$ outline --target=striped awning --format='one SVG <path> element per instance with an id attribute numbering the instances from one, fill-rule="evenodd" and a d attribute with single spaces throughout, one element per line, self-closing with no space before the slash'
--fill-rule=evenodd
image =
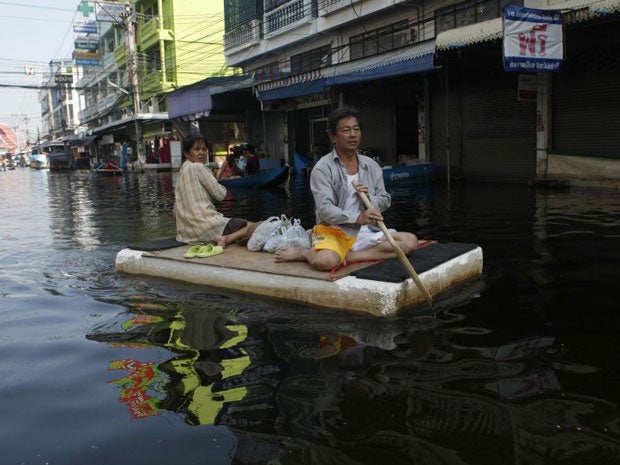
<path id="1" fill-rule="evenodd" d="M 503 38 L 503 22 L 501 17 L 490 20 L 473 24 L 439 33 L 436 37 L 436 50 L 444 50 L 457 48 L 494 40 L 499 40 Z M 552 10 L 559 10 L 565 13 L 576 12 L 580 13 L 567 22 L 577 22 L 620 12 L 620 0 L 567 0 L 567 1 L 556 3 L 548 7 L 541 7 L 541 9 Z"/>
<path id="2" fill-rule="evenodd" d="M 498 17 L 491 20 L 473 24 L 439 33 L 436 37 L 436 50 L 444 50 L 462 47 L 478 43 L 501 39 L 503 35 L 503 27 L 502 18 Z"/>
<path id="3" fill-rule="evenodd" d="M 279 80 L 257 84 L 255 88 L 259 99 L 263 101 L 281 99 L 324 92 L 326 86 L 330 86 L 398 76 L 406 74 L 413 74 L 428 71 L 433 69 L 434 42 L 431 40 L 408 48 L 400 49 L 366 58 L 344 62 Z"/>

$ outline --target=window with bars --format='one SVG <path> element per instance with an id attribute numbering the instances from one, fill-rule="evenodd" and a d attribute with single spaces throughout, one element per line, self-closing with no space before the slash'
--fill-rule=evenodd
<path id="1" fill-rule="evenodd" d="M 356 59 L 376 55 L 382 53 L 409 45 L 412 41 L 412 36 L 408 20 L 404 20 L 396 23 L 351 37 L 349 41 L 350 49 L 350 59 Z"/>
<path id="2" fill-rule="evenodd" d="M 474 0 L 453 5 L 435 10 L 435 33 L 438 34 L 445 31 L 488 20 L 502 16 L 503 8 L 510 5 L 517 6 L 523 6 L 523 0 Z"/>
<path id="3" fill-rule="evenodd" d="M 263 12 L 263 0 L 227 0 L 224 2 L 225 22 L 225 29 L 227 33 L 234 29 L 255 19 L 262 18 Z"/>
<path id="4" fill-rule="evenodd" d="M 324 66 L 328 66 L 332 64 L 331 45 L 327 45 L 291 57 L 291 73 L 300 73 L 317 69 Z"/>

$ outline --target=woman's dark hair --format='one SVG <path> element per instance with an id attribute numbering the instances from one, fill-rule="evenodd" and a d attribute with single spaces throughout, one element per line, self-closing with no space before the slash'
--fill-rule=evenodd
<path id="1" fill-rule="evenodd" d="M 352 107 L 344 107 L 337 109 L 333 110 L 329 115 L 327 124 L 328 132 L 335 136 L 338 130 L 338 125 L 339 121 L 346 118 L 353 117 L 357 119 L 359 127 L 361 124 L 358 111 Z"/>
<path id="2" fill-rule="evenodd" d="M 190 151 L 193 146 L 197 141 L 201 141 L 205 143 L 205 145 L 207 145 L 206 141 L 202 136 L 193 134 L 183 140 L 183 153 L 186 153 Z"/>

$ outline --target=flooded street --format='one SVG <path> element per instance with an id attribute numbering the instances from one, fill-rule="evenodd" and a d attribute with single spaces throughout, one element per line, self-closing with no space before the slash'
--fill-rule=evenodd
<path id="1" fill-rule="evenodd" d="M 463 184 L 392 188 L 393 206 L 385 215 L 386 226 L 415 232 L 420 238 L 479 243 L 484 253 L 484 277 L 439 299 L 433 311 L 416 308 L 396 318 L 380 319 L 313 308 L 166 280 L 116 274 L 114 267 L 115 254 L 129 244 L 175 236 L 173 209 L 176 173 L 144 172 L 104 178 L 88 171 L 54 172 L 20 168 L 0 174 L 0 395 L 2 399 L 0 430 L 1 465 L 42 464 L 238 464 L 620 464 L 620 325 L 616 289 L 620 276 L 620 196 L 613 190 L 538 191 L 518 184 Z M 285 189 L 230 192 L 219 208 L 226 215 L 257 220 L 282 213 L 299 218 L 307 229 L 314 218 L 310 193 L 304 180 L 294 179 Z"/>

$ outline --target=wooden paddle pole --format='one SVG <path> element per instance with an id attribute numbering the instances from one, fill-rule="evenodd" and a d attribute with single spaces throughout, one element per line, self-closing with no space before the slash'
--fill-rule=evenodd
<path id="1" fill-rule="evenodd" d="M 395 241 L 383 221 L 376 221 L 385 236 L 390 243 L 399 260 L 408 271 L 412 279 L 421 291 L 431 308 L 433 304 L 433 299 L 429 292 L 423 284 L 408 258 Z M 367 209 L 371 208 L 371 204 L 365 193 L 357 191 L 357 193 Z"/>

